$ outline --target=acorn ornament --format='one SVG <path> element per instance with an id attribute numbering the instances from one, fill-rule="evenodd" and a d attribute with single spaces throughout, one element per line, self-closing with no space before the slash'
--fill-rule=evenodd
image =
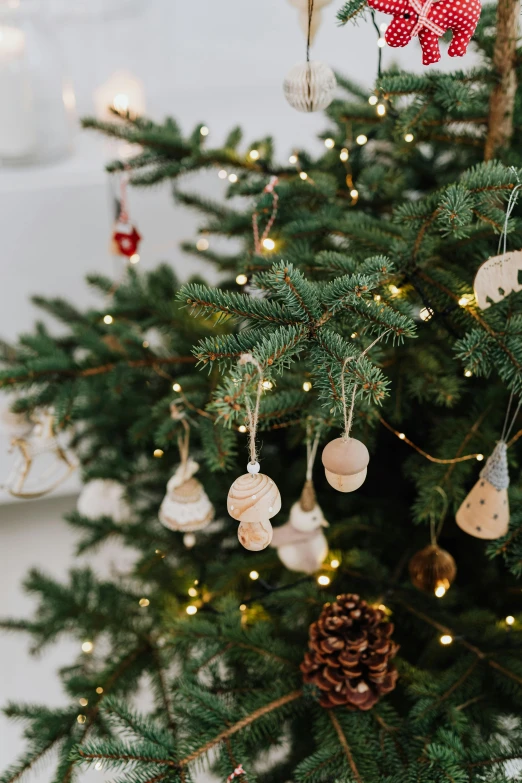
<path id="1" fill-rule="evenodd" d="M 509 476 L 507 460 L 507 442 L 502 438 L 497 444 L 494 450 L 481 471 L 479 479 L 461 505 L 456 515 L 456 522 L 463 531 L 477 538 L 492 540 L 499 538 L 507 533 L 509 524 L 509 504 L 507 490 L 509 483 Z"/>
<path id="2" fill-rule="evenodd" d="M 369 453 L 367 447 L 360 441 L 354 438 L 343 436 L 332 441 L 325 446 L 322 455 L 322 460 L 327 481 L 335 489 L 344 493 L 355 491 L 362 485 L 366 477 L 369 460 Z"/>
<path id="3" fill-rule="evenodd" d="M 247 473 L 235 480 L 230 489 L 227 500 L 227 506 L 228 512 L 235 520 L 240 522 L 238 530 L 238 538 L 243 547 L 251 551 L 261 551 L 269 545 L 272 539 L 273 531 L 270 519 L 281 510 L 281 498 L 278 488 L 272 479 L 261 473 L 259 463 L 250 461 L 247 466 Z"/>
<path id="4" fill-rule="evenodd" d="M 415 554 L 409 562 L 409 572 L 412 583 L 417 589 L 427 593 L 431 593 L 440 598 L 445 594 L 456 577 L 457 569 L 455 561 L 451 554 L 433 542 Z"/>
<path id="5" fill-rule="evenodd" d="M 289 570 L 311 574 L 315 573 L 321 566 L 328 553 L 328 543 L 321 528 L 328 526 L 321 508 L 317 503 L 314 487 L 311 480 L 306 480 L 300 499 L 291 507 L 290 516 L 287 523 L 274 529 L 271 546 L 277 549 L 277 553 L 281 561 Z"/>

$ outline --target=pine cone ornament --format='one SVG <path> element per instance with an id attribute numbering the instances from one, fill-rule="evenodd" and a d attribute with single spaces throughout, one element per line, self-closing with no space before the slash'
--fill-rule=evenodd
<path id="1" fill-rule="evenodd" d="M 305 683 L 315 685 L 321 692 L 319 703 L 324 708 L 344 706 L 350 709 L 370 710 L 382 696 L 395 688 L 398 672 L 390 662 L 400 647 L 390 639 L 394 625 L 385 621 L 383 612 L 370 606 L 356 594 L 345 594 L 337 597 L 335 603 L 326 603 L 318 620 L 310 626 L 309 648 L 300 667 Z"/>

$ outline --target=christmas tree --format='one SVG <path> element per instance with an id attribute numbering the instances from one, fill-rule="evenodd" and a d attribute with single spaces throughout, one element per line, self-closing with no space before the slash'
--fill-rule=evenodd
<path id="1" fill-rule="evenodd" d="M 473 280 L 486 259 L 521 247 L 522 225 L 515 202 L 522 179 L 518 82 L 522 51 L 516 48 L 518 2 L 484 7 L 474 40 L 482 65 L 450 74 L 384 72 L 371 93 L 338 76 L 339 94 L 327 110 L 324 151 L 318 158 L 299 148 L 281 165 L 269 137 L 245 145 L 235 128 L 220 148 L 211 147 L 204 124 L 186 137 L 172 118 L 161 124 L 123 114 L 110 124 L 87 119 L 84 125 L 141 147 L 135 156 L 108 169 L 140 188 L 171 180 L 176 201 L 201 213 L 200 237 L 183 249 L 212 261 L 223 276 L 219 289 L 195 278 L 182 286 L 166 265 L 143 275 L 131 264 L 123 281 L 91 276 L 100 297 L 100 308 L 81 312 L 64 300 L 35 299 L 38 305 L 63 323 L 58 338 L 41 324 L 14 346 L 3 345 L 2 388 L 17 396 L 12 409 L 25 416 L 52 410 L 54 437 L 68 436 L 86 486 L 69 523 L 79 531 L 79 553 L 93 549 L 115 535 L 138 554 L 131 573 L 103 581 L 88 569 L 76 569 L 61 583 L 36 570 L 27 575 L 26 588 L 40 599 L 33 620 L 2 620 L 2 628 L 30 633 L 36 651 L 66 632 L 83 651 L 61 674 L 70 707 L 10 704 L 6 713 L 26 723 L 27 751 L 0 779 L 12 783 L 56 750 L 55 783 L 79 780 L 86 765 L 106 770 L 123 783 L 189 783 L 207 765 L 221 780 L 372 783 L 508 781 L 511 761 L 522 758 L 522 733 L 516 716 L 522 707 L 521 610 L 522 520 L 519 481 L 506 488 L 519 466 L 519 398 L 522 388 L 522 280 L 511 255 L 512 285 Z M 229 180 L 226 204 L 183 189 L 183 176 L 207 168 Z M 134 697 L 145 676 L 154 704 L 146 713 L 135 708 Z M 344 23 L 365 7 L 359 0 L 351 0 L 338 15 Z M 214 237 L 232 238 L 229 253 L 214 251 Z M 64 461 L 55 441 L 47 452 Z"/>

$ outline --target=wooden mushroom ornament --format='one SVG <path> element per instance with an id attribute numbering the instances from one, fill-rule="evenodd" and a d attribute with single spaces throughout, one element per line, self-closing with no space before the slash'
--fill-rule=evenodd
<path id="1" fill-rule="evenodd" d="M 339 491 L 345 493 L 354 491 L 362 485 L 366 477 L 369 460 L 369 453 L 367 447 L 360 441 L 354 438 L 340 437 L 327 444 L 322 453 L 322 460 L 327 481 L 333 487 Z"/>
<path id="2" fill-rule="evenodd" d="M 214 516 L 214 509 L 201 483 L 194 475 L 200 467 L 191 457 L 179 465 L 167 484 L 167 491 L 159 511 L 159 518 L 162 524 L 171 530 L 187 533 L 202 529 L 210 523 Z"/>
<path id="3" fill-rule="evenodd" d="M 507 460 L 507 445 L 504 440 L 500 440 L 480 473 L 480 477 L 461 505 L 456 515 L 456 521 L 459 527 L 468 534 L 478 538 L 491 540 L 496 539 L 506 534 L 509 526 L 509 506 L 507 490 L 509 483 L 509 476 Z"/>
<path id="4" fill-rule="evenodd" d="M 247 466 L 248 472 L 234 481 L 228 493 L 227 504 L 228 513 L 236 520 L 240 522 L 238 530 L 238 538 L 243 547 L 251 551 L 261 551 L 269 545 L 272 539 L 273 531 L 270 519 L 281 510 L 281 499 L 279 491 L 273 480 L 260 472 L 260 464 L 256 461 L 255 463 L 249 462 Z"/>
<path id="5" fill-rule="evenodd" d="M 291 508 L 289 520 L 286 524 L 274 529 L 271 546 L 277 549 L 278 556 L 282 562 L 289 570 L 311 574 L 317 571 L 324 561 L 328 553 L 328 543 L 321 528 L 328 526 L 321 508 L 317 503 L 314 487 L 311 480 L 306 480 L 300 499 Z"/>

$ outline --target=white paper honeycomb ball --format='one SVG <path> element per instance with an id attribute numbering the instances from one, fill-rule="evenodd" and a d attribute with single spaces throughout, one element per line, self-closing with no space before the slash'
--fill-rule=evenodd
<path id="1" fill-rule="evenodd" d="M 298 111 L 311 112 L 323 110 L 332 102 L 336 86 L 335 75 L 330 67 L 318 60 L 297 64 L 291 68 L 284 81 L 283 88 L 285 97 L 289 104 Z"/>

